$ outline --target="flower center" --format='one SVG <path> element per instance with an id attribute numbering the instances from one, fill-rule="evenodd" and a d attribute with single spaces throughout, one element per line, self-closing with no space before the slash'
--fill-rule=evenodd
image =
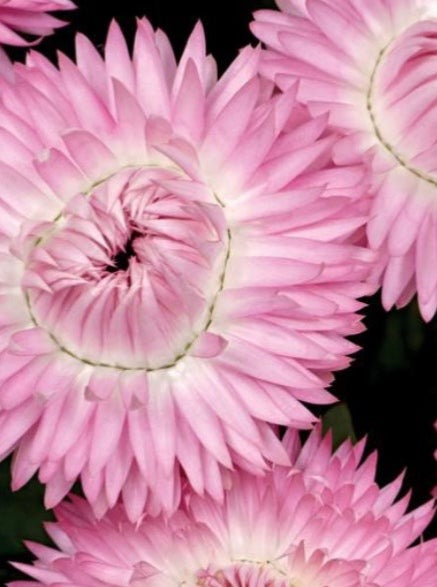
<path id="1" fill-rule="evenodd" d="M 203 571 L 199 572 L 196 585 L 200 587 L 250 587 L 254 585 L 261 587 L 295 587 L 294 583 L 291 583 L 286 574 L 272 564 L 267 562 L 264 564 L 252 562 L 240 562 L 223 569 L 215 569 L 211 567 Z"/>
<path id="2" fill-rule="evenodd" d="M 212 320 L 216 299 L 223 287 L 230 250 L 230 235 L 221 205 L 208 188 L 188 181 L 174 170 L 154 168 L 125 169 L 94 187 L 89 194 L 80 194 L 70 201 L 60 218 L 34 242 L 27 259 L 25 294 L 34 323 L 45 328 L 63 351 L 88 364 L 127 370 L 145 369 L 152 371 L 174 366 L 190 349 L 200 334 L 208 329 Z"/>
<path id="3" fill-rule="evenodd" d="M 138 232 L 134 231 L 129 237 L 127 241 L 123 247 L 115 254 L 111 260 L 112 262 L 104 269 L 110 273 L 115 273 L 118 271 L 126 271 L 129 267 L 131 257 L 136 257 L 136 253 L 133 247 L 133 243 L 134 239 L 141 236 Z"/>

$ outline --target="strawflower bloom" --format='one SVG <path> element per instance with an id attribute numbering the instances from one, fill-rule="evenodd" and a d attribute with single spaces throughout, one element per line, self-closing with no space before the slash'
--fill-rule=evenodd
<path id="1" fill-rule="evenodd" d="M 40 37 L 46 36 L 52 34 L 55 29 L 65 25 L 65 22 L 49 14 L 47 12 L 70 10 L 75 8 L 74 3 L 69 0 L 0 0 L 0 44 L 19 46 L 27 46 L 31 44 L 29 40 L 23 37 L 22 34 Z"/>
<path id="2" fill-rule="evenodd" d="M 362 166 L 333 166 L 330 155 L 337 136 L 325 130 L 325 116 L 312 119 L 304 107 L 295 104 L 293 88 L 287 95 L 272 95 L 272 85 L 258 79 L 259 49 L 246 48 L 218 82 L 213 59 L 206 57 L 203 30 L 197 25 L 177 66 L 166 35 L 141 20 L 131 60 L 119 27 L 111 25 L 104 60 L 85 37 L 77 38 L 77 65 L 61 54 L 58 69 L 37 53 L 31 53 L 26 66 L 15 65 L 15 83 L 0 86 L 1 263 L 0 366 L 0 457 L 14 451 L 13 488 L 19 488 L 39 469 L 39 480 L 47 484 L 46 505 L 50 508 L 62 499 L 80 475 L 86 496 L 99 516 L 114 505 L 121 492 L 131 520 L 139 519 L 144 509 L 154 513 L 175 510 L 180 500 L 181 470 L 195 490 L 222 499 L 227 473 L 236 466 L 261 474 L 272 464 L 289 461 L 274 429 L 275 424 L 309 428 L 316 419 L 300 401 L 323 405 L 334 399 L 326 390 L 332 371 L 347 366 L 355 347 L 344 336 L 361 331 L 358 297 L 369 291 L 364 281 L 373 254 L 350 243 L 367 219 L 365 203 L 366 176 Z"/>
<path id="3" fill-rule="evenodd" d="M 296 431 L 289 434 L 285 444 L 292 463 L 289 467 L 276 467 L 262 479 L 240 471 L 236 474 L 222 504 L 191 494 L 188 489 L 182 506 L 172 519 L 146 517 L 136 525 L 129 522 L 123 510 L 117 507 L 97 522 L 89 506 L 84 500 L 74 497 L 56 509 L 57 522 L 47 524 L 47 531 L 56 547 L 47 547 L 33 543 L 27 544 L 38 560 L 33 565 L 15 564 L 37 582 L 16 581 L 10 587 L 27 587 L 39 585 L 90 587 L 291 587 L 434 587 L 437 570 L 437 539 L 411 546 L 432 518 L 432 502 L 406 514 L 408 495 L 395 502 L 401 483 L 401 478 L 380 489 L 374 480 L 376 460 L 375 454 L 360 464 L 364 443 L 353 446 L 347 441 L 332 455 L 329 436 L 322 440 L 317 428 L 301 449 Z"/>
<path id="4" fill-rule="evenodd" d="M 383 285 L 382 297 L 385 308 L 406 305 L 417 291 L 421 313 L 426 320 L 432 319 L 437 307 L 437 188 L 436 161 L 437 95 L 434 72 L 437 60 L 437 21 L 431 17 L 437 15 L 436 3 L 424 0 L 282 0 L 278 3 L 283 12 L 261 11 L 255 14 L 252 30 L 268 47 L 264 57 L 262 71 L 285 91 L 299 79 L 298 99 L 309 106 L 313 114 L 329 113 L 330 124 L 346 134 L 346 139 L 336 147 L 335 160 L 339 162 L 358 160 L 364 156 L 368 157 L 374 173 L 373 191 L 375 196 L 368 226 L 368 237 L 371 246 L 382 253 L 381 267 L 373 277 Z"/>

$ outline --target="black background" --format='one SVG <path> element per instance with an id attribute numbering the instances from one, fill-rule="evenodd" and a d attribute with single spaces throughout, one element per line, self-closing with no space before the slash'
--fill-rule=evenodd
<path id="1" fill-rule="evenodd" d="M 405 486 L 413 488 L 412 505 L 416 506 L 428 499 L 432 487 L 437 483 L 433 453 L 437 445 L 437 436 L 433 430 L 433 422 L 437 417 L 437 319 L 426 326 L 420 318 L 415 303 L 400 311 L 386 313 L 382 310 L 378 295 L 371 299 L 365 312 L 367 331 L 355 339 L 364 348 L 357 355 L 352 367 L 338 375 L 331 391 L 343 401 L 343 408 L 330 413 L 329 421 L 335 425 L 338 437 L 350 430 L 347 411 L 351 414 L 353 428 L 357 437 L 368 434 L 368 451 L 378 448 L 379 453 L 378 482 L 387 483 L 407 467 Z M 114 16 L 122 26 L 128 39 L 132 41 L 136 16 L 147 15 L 155 27 L 162 28 L 169 36 L 178 55 L 197 20 L 202 19 L 206 32 L 209 51 L 216 57 L 221 72 L 236 55 L 239 48 L 248 43 L 256 44 L 248 29 L 252 10 L 274 6 L 269 0 L 222 0 L 218 1 L 192 0 L 124 0 L 115 3 L 115 8 L 100 0 L 77 0 L 79 10 L 65 15 L 72 24 L 40 43 L 39 50 L 54 60 L 58 49 L 74 56 L 74 31 L 82 31 L 99 47 L 103 46 L 109 22 Z M 25 560 L 29 557 L 21 545 L 21 538 L 43 539 L 40 521 L 51 517 L 42 507 L 42 491 L 35 481 L 14 495 L 9 492 L 9 461 L 0 466 L 0 582 L 10 580 L 17 576 L 6 564 L 7 560 Z M 18 48 L 9 52 L 16 59 L 23 59 L 24 52 Z M 429 537 L 436 532 L 431 527 L 425 535 Z"/>

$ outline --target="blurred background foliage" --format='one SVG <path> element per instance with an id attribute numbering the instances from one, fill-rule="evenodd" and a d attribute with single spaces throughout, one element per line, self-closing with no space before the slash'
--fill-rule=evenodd
<path id="1" fill-rule="evenodd" d="M 433 422 L 437 417 L 437 319 L 426 325 L 420 318 L 415 301 L 400 311 L 384 312 L 378 295 L 370 299 L 364 312 L 367 330 L 354 339 L 362 348 L 349 369 L 338 374 L 331 390 L 341 401 L 335 407 L 317 412 L 324 418 L 324 429 L 332 428 L 334 443 L 339 444 L 344 438 L 368 436 L 368 452 L 379 449 L 378 480 L 381 484 L 387 483 L 406 468 L 405 489 L 412 488 L 412 507 L 429 499 L 431 488 L 437 483 L 433 453 L 437 445 L 437 437 L 433 429 Z M 75 31 L 84 32 L 99 47 L 103 46 L 108 25 L 114 16 L 121 24 L 128 38 L 132 39 L 135 28 L 135 16 L 147 15 L 155 26 L 166 30 L 178 54 L 182 50 L 187 37 L 198 19 L 202 20 L 206 31 L 209 50 L 217 59 L 221 72 L 231 61 L 240 47 L 254 42 L 248 28 L 252 11 L 275 6 L 272 0 L 225 0 L 206 2 L 202 0 L 186 0 L 180 3 L 173 0 L 124 0 L 114 6 L 98 0 L 76 0 L 80 10 L 66 15 L 71 24 L 40 44 L 39 49 L 54 61 L 58 48 L 73 57 Z M 0 584 L 20 577 L 6 562 L 12 560 L 31 561 L 21 539 L 47 541 L 40 522 L 52 519 L 51 513 L 44 510 L 42 489 L 36 479 L 15 494 L 10 491 L 10 463 L 8 459 L 0 465 Z M 23 50 L 9 52 L 14 59 L 23 59 Z M 435 525 L 426 532 L 428 537 L 436 534 Z"/>

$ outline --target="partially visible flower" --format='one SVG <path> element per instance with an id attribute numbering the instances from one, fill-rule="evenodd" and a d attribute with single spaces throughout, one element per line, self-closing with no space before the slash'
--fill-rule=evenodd
<path id="1" fill-rule="evenodd" d="M 433 489 L 432 492 L 433 497 L 437 498 L 437 484 L 436 484 Z M 437 419 L 434 423 L 434 429 L 436 433 L 437 431 Z M 434 452 L 434 457 L 437 462 L 437 448 Z M 434 473 L 434 478 L 436 478 L 436 476 Z"/>
<path id="2" fill-rule="evenodd" d="M 21 36 L 21 34 L 31 35 L 39 37 L 46 36 L 52 34 L 55 29 L 65 25 L 64 21 L 58 19 L 47 13 L 52 11 L 69 10 L 76 8 L 73 2 L 69 0 L 0 0 L 0 44 L 19 46 L 27 46 L 31 44 L 29 40 Z"/>
<path id="3" fill-rule="evenodd" d="M 14 77 L 13 67 L 11 62 L 5 51 L 0 47 L 0 76 L 9 80 L 12 81 Z"/>
<path id="4" fill-rule="evenodd" d="M 222 500 L 227 474 L 236 466 L 260 475 L 274 463 L 288 462 L 272 424 L 310 428 L 316 419 L 302 403 L 325 404 L 334 399 L 325 389 L 333 371 L 347 366 L 356 347 L 344 337 L 361 330 L 358 297 L 370 291 L 365 284 L 373 254 L 349 243 L 367 220 L 366 175 L 362 166 L 333 166 L 330 154 L 338 136 L 326 130 L 325 116 L 313 118 L 294 99 L 294 89 L 284 96 L 272 94 L 273 84 L 258 79 L 259 51 L 247 47 L 218 82 L 213 60 L 206 55 L 202 28 L 197 26 L 178 65 L 165 35 L 140 20 L 132 60 L 117 24 L 111 27 L 104 60 L 85 37 L 77 37 L 77 66 L 61 54 L 59 70 L 37 53 L 31 53 L 26 66 L 15 66 L 15 82 L 0 87 L 0 173 L 2 177 L 0 236 L 0 457 L 14 451 L 13 488 L 21 487 L 39 468 L 39 479 L 47 484 L 46 505 L 56 505 L 80 475 L 86 496 L 100 515 L 122 495 L 131 520 L 139 519 L 145 508 L 153 513 L 178 507 L 182 471 L 196 491 Z"/>
<path id="5" fill-rule="evenodd" d="M 435 3 L 422 0 L 282 0 L 279 4 L 284 12 L 262 11 L 256 13 L 252 31 L 269 47 L 264 55 L 262 71 L 285 91 L 299 80 L 298 100 L 308 105 L 314 115 L 329 113 L 330 124 L 348 135 L 336 148 L 335 161 L 340 162 L 360 160 L 364 154 L 369 154 L 374 176 L 374 202 L 368 226 L 369 244 L 382 254 L 381 269 L 374 276 L 383 286 L 382 296 L 385 308 L 406 305 L 417 291 L 421 313 L 426 320 L 432 319 L 437 307 L 437 94 L 434 74 L 437 61 L 437 21 L 431 17 L 437 15 Z"/>
<path id="6" fill-rule="evenodd" d="M 301 449 L 296 431 L 288 434 L 286 446 L 292 463 L 290 467 L 277 467 L 262 479 L 243 472 L 235 473 L 232 487 L 226 493 L 222 504 L 193 495 L 187 490 L 183 505 L 171 520 L 145 518 L 137 526 L 129 522 L 121 508 L 117 507 L 99 522 L 94 519 L 92 511 L 86 502 L 74 496 L 56 509 L 57 522 L 47 524 L 47 530 L 56 546 L 51 548 L 32 543 L 27 545 L 38 559 L 34 565 L 14 565 L 37 581 L 35 585 L 103 587 L 201 587 L 401 587 L 434 587 L 437 570 L 437 539 L 410 547 L 421 534 L 433 515 L 432 502 L 405 514 L 409 496 L 395 501 L 401 485 L 401 478 L 380 489 L 374 481 L 376 461 L 375 454 L 362 462 L 363 441 L 353 447 L 348 441 L 332 454 L 329 436 L 322 439 L 317 428 Z M 12 587 L 23 587 L 31 584 L 21 581 L 12 583 Z"/>

